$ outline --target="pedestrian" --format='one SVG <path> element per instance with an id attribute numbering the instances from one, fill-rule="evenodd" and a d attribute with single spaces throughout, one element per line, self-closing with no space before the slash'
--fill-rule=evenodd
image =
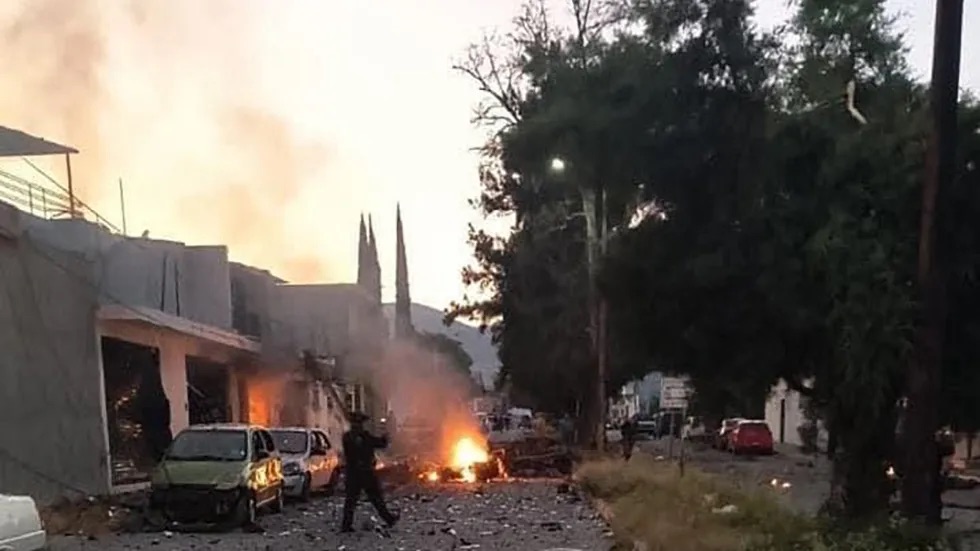
<path id="1" fill-rule="evenodd" d="M 566 412 L 559 422 L 559 430 L 562 440 L 566 446 L 571 447 L 574 442 L 574 432 L 575 428 L 574 423 L 570 416 Z"/>
<path id="2" fill-rule="evenodd" d="M 391 528 L 400 518 L 387 509 L 375 468 L 375 451 L 386 447 L 388 443 L 387 435 L 378 437 L 370 433 L 364 425 L 368 418 L 362 413 L 356 412 L 350 418 L 351 428 L 342 436 L 345 482 L 345 498 L 341 532 L 353 532 L 353 515 L 361 494 L 363 491 L 386 525 Z"/>
<path id="3" fill-rule="evenodd" d="M 636 426 L 634 420 L 627 418 L 622 424 L 620 428 L 621 433 L 622 449 L 623 456 L 625 461 L 629 461 L 631 457 L 635 443 L 636 437 Z"/>

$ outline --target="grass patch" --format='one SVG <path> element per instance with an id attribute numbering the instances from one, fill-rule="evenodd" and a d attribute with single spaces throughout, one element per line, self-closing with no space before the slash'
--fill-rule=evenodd
<path id="1" fill-rule="evenodd" d="M 737 551 L 755 549 L 808 549 L 806 542 L 817 531 L 814 520 L 789 512 L 778 504 L 767 487 L 754 492 L 739 489 L 719 478 L 689 468 L 682 478 L 675 464 L 638 456 L 627 464 L 620 460 L 598 460 L 584 464 L 577 473 L 585 491 L 609 505 L 613 516 L 612 529 L 624 543 L 643 542 L 649 551 Z"/>
<path id="2" fill-rule="evenodd" d="M 844 526 L 827 519 L 815 519 L 793 513 L 777 502 L 775 491 L 767 486 L 754 489 L 739 488 L 723 478 L 689 468 L 682 478 L 675 464 L 638 455 L 628 464 L 619 459 L 597 459 L 583 464 L 576 474 L 585 491 L 606 504 L 612 513 L 611 526 L 623 549 L 633 549 L 634 542 L 642 542 L 648 551 L 946 551 L 958 548 L 956 544 L 933 531 L 920 529 L 894 518 L 854 531 L 847 531 Z"/>

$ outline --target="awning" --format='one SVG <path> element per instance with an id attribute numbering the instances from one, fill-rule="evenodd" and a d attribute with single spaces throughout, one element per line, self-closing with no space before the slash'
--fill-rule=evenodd
<path id="1" fill-rule="evenodd" d="M 9 127 L 0 126 L 0 157 L 19 157 L 70 154 L 79 153 L 76 149 L 46 140 Z"/>
<path id="2" fill-rule="evenodd" d="M 243 351 L 258 354 L 261 349 L 260 344 L 254 340 L 236 333 L 150 308 L 138 306 L 126 306 L 113 304 L 102 306 L 98 313 L 98 319 L 108 321 L 131 321 L 144 323 L 232 348 Z"/>

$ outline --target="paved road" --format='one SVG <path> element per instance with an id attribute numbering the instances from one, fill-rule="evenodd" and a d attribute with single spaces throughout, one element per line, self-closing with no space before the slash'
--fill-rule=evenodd
<path id="1" fill-rule="evenodd" d="M 283 515 L 270 515 L 259 518 L 266 533 L 182 534 L 156 533 L 124 534 L 92 540 L 73 538 L 53 539 L 51 551 L 101 550 L 112 551 L 144 549 L 186 551 L 191 549 L 221 551 L 244 550 L 277 550 L 281 549 L 434 551 L 458 549 L 541 551 L 558 548 L 576 549 L 584 551 L 605 551 L 611 548 L 601 521 L 584 500 L 573 494 L 559 492 L 558 482 L 549 481 L 513 481 L 489 484 L 478 488 L 461 486 L 407 487 L 393 493 L 389 502 L 403 513 L 402 522 L 387 535 L 372 528 L 371 509 L 367 504 L 362 504 L 355 522 L 361 529 L 353 534 L 337 534 L 342 498 L 324 498 L 308 504 L 289 507 Z"/>

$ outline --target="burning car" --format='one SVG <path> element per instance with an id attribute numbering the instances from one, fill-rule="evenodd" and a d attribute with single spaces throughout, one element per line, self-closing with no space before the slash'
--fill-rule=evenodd
<path id="1" fill-rule="evenodd" d="M 507 476 L 502 454 L 491 452 L 487 444 L 478 437 L 474 436 L 464 436 L 455 441 L 444 464 L 430 464 L 425 466 L 419 476 L 423 480 L 429 482 L 459 482 L 466 483 L 483 482 Z"/>

